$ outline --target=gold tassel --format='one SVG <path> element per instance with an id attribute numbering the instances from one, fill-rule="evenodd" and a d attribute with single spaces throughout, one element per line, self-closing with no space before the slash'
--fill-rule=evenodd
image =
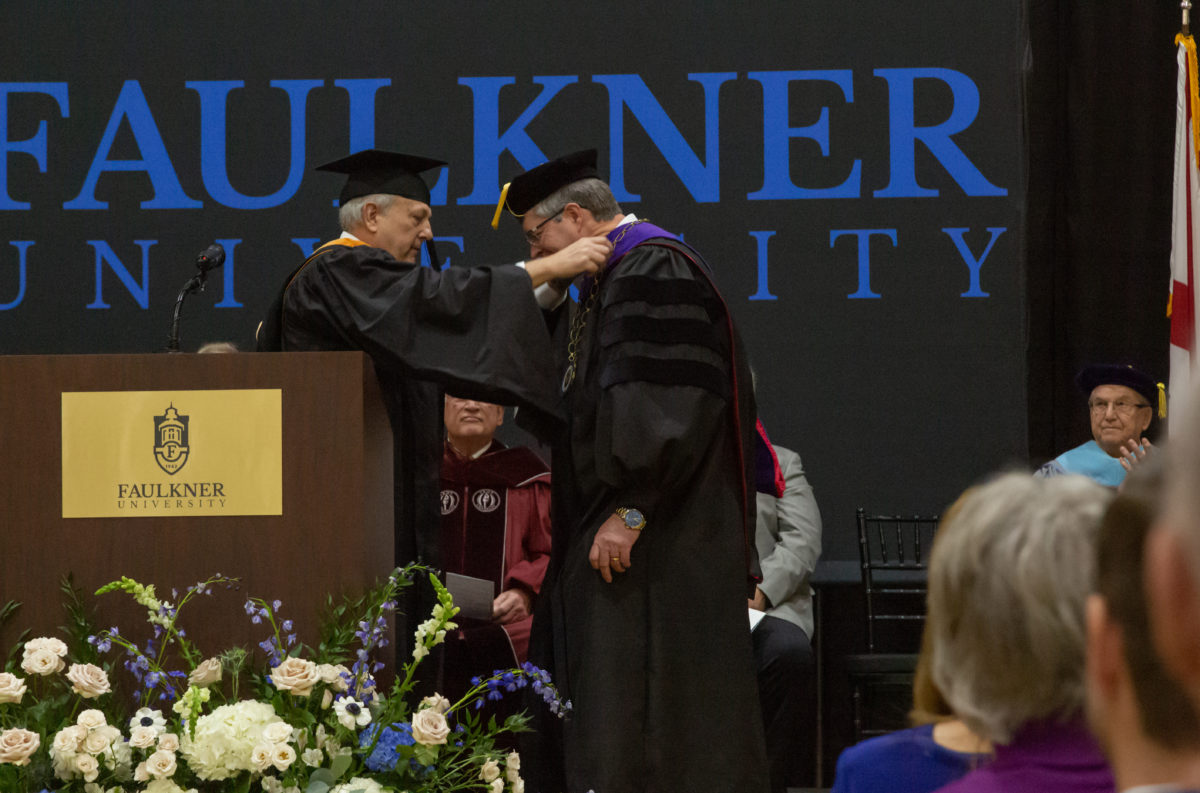
<path id="1" fill-rule="evenodd" d="M 505 206 L 508 192 L 511 183 L 505 183 L 502 188 L 494 216 L 491 223 L 492 229 L 498 229 L 500 218 Z"/>
<path id="2" fill-rule="evenodd" d="M 1167 401 L 1166 388 L 1163 382 L 1157 382 L 1158 394 L 1158 403 L 1157 410 L 1158 418 L 1165 419 L 1167 415 Z"/>
<path id="3" fill-rule="evenodd" d="M 1188 76 L 1188 85 L 1193 111 L 1192 124 L 1193 142 L 1192 153 L 1198 167 L 1200 167 L 1200 83 L 1200 78 L 1197 74 L 1198 70 L 1196 45 L 1193 37 L 1177 34 L 1175 41 L 1177 46 L 1182 44 L 1185 48 L 1187 54 Z"/>

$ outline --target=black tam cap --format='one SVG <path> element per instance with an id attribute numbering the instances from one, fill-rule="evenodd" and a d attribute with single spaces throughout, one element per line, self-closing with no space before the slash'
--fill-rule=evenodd
<path id="1" fill-rule="evenodd" d="M 542 164 L 518 176 L 502 188 L 500 198 L 492 225 L 497 228 L 502 210 L 506 208 L 516 217 L 521 217 L 539 203 L 561 188 L 573 182 L 589 178 L 598 178 L 597 161 L 598 154 L 596 149 L 588 149 L 569 154 Z"/>
<path id="2" fill-rule="evenodd" d="M 1103 385 L 1116 385 L 1129 387 L 1145 398 L 1150 405 L 1156 407 L 1160 418 L 1165 418 L 1165 390 L 1163 384 L 1157 382 L 1147 374 L 1130 365 L 1108 364 L 1096 364 L 1085 367 L 1076 377 L 1076 384 L 1083 393 L 1089 395 L 1097 387 Z"/>
<path id="3" fill-rule="evenodd" d="M 419 174 L 432 168 L 446 165 L 445 161 L 375 149 L 368 149 L 319 166 L 315 170 L 346 174 L 348 179 L 339 196 L 339 200 L 343 204 L 357 197 L 374 194 L 396 195 L 429 204 L 430 194 L 428 186 Z"/>

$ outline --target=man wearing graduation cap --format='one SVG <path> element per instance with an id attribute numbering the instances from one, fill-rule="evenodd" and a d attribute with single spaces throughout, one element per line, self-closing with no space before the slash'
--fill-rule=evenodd
<path id="1" fill-rule="evenodd" d="M 1160 418 L 1165 417 L 1165 401 L 1161 386 L 1148 375 L 1129 365 L 1101 364 L 1086 367 L 1077 376 L 1076 383 L 1080 391 L 1087 395 L 1093 440 L 1067 451 L 1042 466 L 1034 475 L 1044 477 L 1066 474 L 1081 474 L 1109 487 L 1121 485 L 1127 471 L 1154 449 L 1145 435 L 1157 408 Z"/>
<path id="2" fill-rule="evenodd" d="M 751 381 L 729 313 L 702 258 L 671 233 L 621 211 L 607 185 L 598 178 L 595 149 L 550 161 L 514 179 L 503 191 L 497 219 L 504 207 L 520 220 L 534 263 L 594 234 L 605 234 L 615 247 L 602 271 L 579 284 L 579 305 L 560 309 L 556 318 L 568 429 L 553 449 L 553 552 L 536 613 L 531 660 L 547 667 L 574 706 L 558 735 L 545 723 L 527 764 L 532 789 L 547 793 L 662 791 L 721 793 L 760 793 L 769 787 L 746 611 L 751 569 L 758 574 L 754 545 L 754 409 Z"/>
<path id="3" fill-rule="evenodd" d="M 416 560 L 438 566 L 439 474 L 442 450 L 443 387 L 465 397 L 522 406 L 526 422 L 546 427 L 561 423 L 557 382 L 545 327 L 532 290 L 547 280 L 593 271 L 612 247 L 604 238 L 585 239 L 555 258 L 531 262 L 526 266 L 423 268 L 419 263 L 420 245 L 432 241 L 430 194 L 421 172 L 446 164 L 442 161 L 377 150 L 366 150 L 317 168 L 347 176 L 340 198 L 341 236 L 319 247 L 284 283 L 258 334 L 258 350 L 361 350 L 371 355 L 393 428 L 397 564 Z"/>

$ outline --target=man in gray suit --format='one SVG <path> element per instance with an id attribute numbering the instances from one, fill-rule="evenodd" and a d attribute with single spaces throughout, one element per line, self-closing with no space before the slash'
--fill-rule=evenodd
<path id="1" fill-rule="evenodd" d="M 749 602 L 749 607 L 767 613 L 753 630 L 753 642 L 773 792 L 812 784 L 805 776 L 805 759 L 812 755 L 803 749 L 813 744 L 803 738 L 811 733 L 812 724 L 805 724 L 806 707 L 814 691 L 812 676 L 813 656 L 810 640 L 813 629 L 813 607 L 810 580 L 820 554 L 822 525 L 819 510 L 798 455 L 785 447 L 773 446 L 785 483 L 783 495 L 777 498 L 770 494 L 758 492 L 756 542 L 763 578 Z"/>

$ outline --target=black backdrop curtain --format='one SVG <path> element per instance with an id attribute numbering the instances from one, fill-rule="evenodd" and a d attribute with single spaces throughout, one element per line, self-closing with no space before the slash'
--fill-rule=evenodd
<path id="1" fill-rule="evenodd" d="M 1029 335 L 1029 448 L 1032 462 L 1039 463 L 1091 437 L 1082 399 L 1072 382 L 1077 371 L 1091 361 L 1133 362 L 1161 381 L 1168 377 L 1169 322 L 1165 316 L 1169 280 L 1170 224 L 1175 102 L 1174 37 L 1181 25 L 1177 4 L 1047 1 L 1026 4 L 1030 46 L 1025 63 L 1029 158 L 1026 257 Z"/>

